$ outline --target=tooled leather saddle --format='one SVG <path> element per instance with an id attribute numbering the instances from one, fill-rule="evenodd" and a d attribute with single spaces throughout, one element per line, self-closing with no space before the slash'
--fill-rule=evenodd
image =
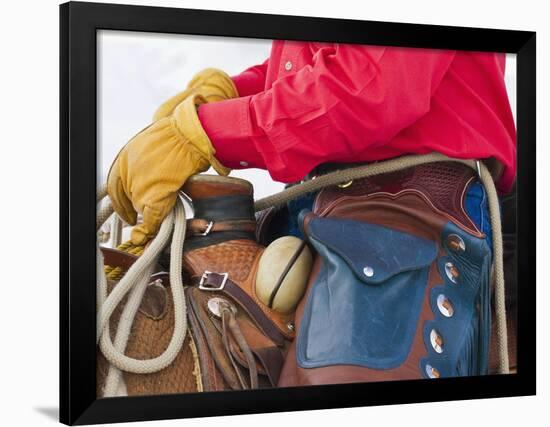
<path id="1" fill-rule="evenodd" d="M 126 393 L 132 395 L 232 390 L 275 386 L 278 382 L 285 355 L 294 336 L 293 315 L 276 312 L 258 300 L 254 285 L 260 257 L 265 248 L 255 241 L 256 223 L 253 208 L 252 185 L 244 180 L 201 175 L 192 177 L 182 189 L 192 202 L 195 217 L 187 221 L 187 236 L 184 247 L 183 264 L 184 283 L 189 285 L 185 291 L 187 305 L 188 331 L 181 351 L 172 364 L 159 372 L 148 374 L 123 373 Z M 126 355 L 139 359 L 149 359 L 159 356 L 168 344 L 174 328 L 174 312 L 167 269 L 161 260 L 142 301 L 126 349 Z M 112 249 L 104 249 L 105 264 L 129 268 L 135 259 L 132 255 Z M 97 394 L 101 397 L 109 363 L 98 350 Z M 111 318 L 110 332 L 116 331 L 119 317 L 125 304 L 121 304 Z M 113 289 L 117 283 L 109 283 L 109 290 Z"/>

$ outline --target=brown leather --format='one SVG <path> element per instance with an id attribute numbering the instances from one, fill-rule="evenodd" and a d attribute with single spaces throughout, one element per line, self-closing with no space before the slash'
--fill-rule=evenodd
<path id="1" fill-rule="evenodd" d="M 192 235 L 203 235 L 215 232 L 232 231 L 241 231 L 254 233 L 256 229 L 256 222 L 252 220 L 236 220 L 214 221 L 210 221 L 202 219 L 191 219 L 187 221 L 186 233 Z"/>
<path id="2" fill-rule="evenodd" d="M 191 331 L 196 341 L 203 374 L 204 391 L 235 389 L 242 389 L 239 377 L 248 377 L 248 363 L 241 347 L 231 337 L 229 348 L 231 354 L 228 353 L 227 345 L 223 342 L 222 322 L 208 310 L 208 301 L 212 298 L 222 297 L 231 302 L 235 302 L 229 296 L 216 292 L 205 292 L 194 287 L 187 290 L 189 312 L 192 323 L 197 323 L 199 327 L 191 327 Z M 283 362 L 282 353 L 285 348 L 279 348 L 266 336 L 257 327 L 243 311 L 238 311 L 236 317 L 237 324 L 248 346 L 256 357 L 256 369 L 260 375 L 260 384 L 275 386 Z M 277 348 L 281 355 L 279 359 L 271 352 L 261 352 L 265 348 Z M 237 373 L 232 358 L 238 362 Z"/>
<path id="3" fill-rule="evenodd" d="M 279 347 L 270 346 L 271 347 L 255 348 L 251 348 L 255 355 L 262 364 L 263 370 L 268 377 L 272 387 L 276 387 L 278 382 L 284 361 L 283 351 Z"/>
<path id="4" fill-rule="evenodd" d="M 241 240 L 233 240 L 219 244 L 205 247 L 190 251 L 185 251 L 183 259 L 184 269 L 192 276 L 200 276 L 205 271 L 212 271 L 221 273 L 227 272 L 233 281 L 239 283 L 248 280 L 257 258 L 261 253 L 264 248 L 253 241 L 243 239 Z"/>
<path id="5" fill-rule="evenodd" d="M 187 313 L 191 333 L 196 344 L 198 359 L 200 368 L 203 391 L 208 391 L 225 390 L 230 389 L 230 385 L 224 380 L 222 373 L 217 367 L 213 355 L 210 351 L 206 336 L 202 331 L 201 325 L 198 318 L 193 309 L 193 304 L 191 301 L 191 294 L 195 292 L 195 289 L 190 288 L 186 290 L 186 298 L 188 309 Z"/>
<path id="6" fill-rule="evenodd" d="M 283 360 L 283 356 L 294 336 L 294 331 L 287 326 L 293 320 L 293 315 L 282 315 L 270 309 L 258 300 L 255 291 L 255 279 L 259 260 L 265 248 L 253 239 L 239 236 L 219 241 L 198 235 L 206 230 L 210 223 L 210 218 L 195 218 L 187 223 L 193 234 L 193 244 L 184 247 L 183 268 L 193 286 L 186 291 L 190 309 L 191 323 L 199 327 L 191 327 L 199 352 L 205 390 L 221 390 L 247 388 L 251 386 L 272 387 L 277 383 Z M 196 178 L 184 187 L 186 194 L 204 204 L 215 197 L 221 198 L 228 195 L 240 195 L 253 196 L 251 187 L 240 182 L 218 177 L 215 181 L 201 176 Z M 243 213 L 241 219 L 227 207 L 227 218 L 219 211 L 210 231 L 248 231 L 252 237 L 256 228 L 256 221 Z M 208 307 L 209 300 L 223 298 L 236 312 L 225 311 L 226 317 L 221 317 Z M 239 203 L 239 208 L 243 208 L 242 203 L 250 203 L 249 211 L 253 212 L 252 197 L 234 199 L 234 203 Z M 209 289 L 200 289 L 198 285 L 204 274 L 203 286 Z M 226 203 L 231 203 L 232 198 L 225 198 Z M 211 358 L 201 355 L 206 352 Z M 246 208 L 237 210 L 245 213 Z"/>
<path id="7" fill-rule="evenodd" d="M 228 178 L 211 175 L 194 175 L 188 179 L 182 189 L 183 192 L 189 196 L 191 200 L 209 197 L 236 195 L 251 195 L 253 191 L 252 185 L 247 181 L 236 178 Z"/>
<path id="8" fill-rule="evenodd" d="M 336 186 L 322 190 L 318 195 L 314 204 L 314 213 L 321 216 L 354 219 L 392 228 L 434 241 L 439 243 L 439 256 L 444 253 L 440 243 L 440 238 L 443 227 L 450 220 L 467 232 L 477 237 L 484 236 L 466 215 L 463 206 L 463 198 L 469 182 L 474 178 L 473 173 L 463 165 L 446 162 L 442 164 L 428 165 L 432 170 L 421 167 L 414 168 L 400 172 L 354 181 L 351 186 L 344 188 Z M 419 362 L 427 353 L 423 337 L 423 326 L 425 322 L 434 318 L 429 302 L 430 289 L 443 282 L 436 264 L 431 265 L 420 315 L 409 356 L 402 365 L 394 369 L 378 370 L 356 366 L 344 365 L 305 369 L 299 367 L 296 361 L 295 342 L 292 343 L 280 376 L 279 386 L 287 386 L 415 379 L 423 378 L 419 369 Z M 317 256 L 310 278 L 305 296 L 298 306 L 295 314 L 296 330 L 300 329 L 305 304 L 319 270 L 321 262 Z M 311 214 L 304 220 L 304 226 L 308 228 L 308 218 Z M 439 174 L 442 179 L 434 179 Z"/>
<path id="9" fill-rule="evenodd" d="M 385 193 L 395 196 L 400 195 L 404 191 L 418 194 L 424 196 L 427 202 L 433 206 L 437 212 L 457 224 L 466 231 L 476 235 L 481 234 L 464 210 L 463 203 L 467 184 L 474 179 L 475 173 L 472 169 L 456 162 L 440 162 L 422 165 L 400 171 L 357 180 L 351 185 L 345 188 L 334 186 L 321 190 L 316 199 L 313 210 L 321 216 L 326 216 L 333 205 L 338 204 L 349 198 L 360 198 Z"/>
<path id="10" fill-rule="evenodd" d="M 184 246 L 183 277 L 201 276 L 206 270 L 214 272 L 206 277 L 206 286 L 220 286 L 220 277 L 214 273 L 227 273 L 229 278 L 223 290 L 215 292 L 192 287 L 186 289 L 188 332 L 182 351 L 171 365 L 159 372 L 147 375 L 124 374 L 129 395 L 194 391 L 212 391 L 273 386 L 277 383 L 286 351 L 295 333 L 287 327 L 293 316 L 276 313 L 260 303 L 255 294 L 255 279 L 258 262 L 264 248 L 251 239 L 230 237 L 221 241 L 200 236 L 203 232 L 244 231 L 253 236 L 257 223 L 249 217 L 238 218 L 228 207 L 227 220 L 220 211 L 216 222 L 211 223 L 209 219 L 193 218 L 187 222 L 190 239 L 201 244 Z M 162 284 L 152 283 L 147 289 L 133 327 L 126 354 L 139 359 L 148 359 L 158 356 L 166 347 L 173 331 L 174 313 L 167 276 L 162 276 L 165 280 Z M 247 181 L 208 176 L 190 178 L 183 190 L 195 201 L 201 199 L 205 205 L 209 199 L 231 195 L 252 196 L 252 187 Z M 107 263 L 114 266 L 123 265 L 126 271 L 138 258 L 117 250 L 105 250 Z M 100 354 L 98 360 L 98 395 L 101 391 L 108 365 Z M 226 299 L 222 313 L 212 312 L 208 305 L 209 299 L 218 297 Z M 123 305 L 121 303 L 111 321 L 111 332 L 115 331 Z M 234 199 L 236 203 L 250 203 L 249 209 L 252 213 L 252 197 Z"/>
<path id="11" fill-rule="evenodd" d="M 205 273 L 200 277 L 194 276 L 191 281 L 194 286 L 198 286 L 202 282 L 202 286 L 212 289 L 219 289 L 223 286 L 219 293 L 230 297 L 234 300 L 241 306 L 260 329 L 276 344 L 280 346 L 284 345 L 285 336 L 281 334 L 278 328 L 260 307 L 240 286 L 236 284 L 230 279 L 220 274 L 219 273 Z"/>
<path id="12" fill-rule="evenodd" d="M 240 239 L 225 242 L 190 251 L 185 251 L 183 261 L 184 269 L 192 276 L 201 276 L 206 270 L 218 273 L 227 273 L 229 278 L 241 288 L 252 300 L 256 305 L 277 328 L 280 334 L 290 340 L 294 338 L 294 331 L 289 329 L 288 324 L 294 319 L 292 314 L 285 315 L 270 309 L 259 300 L 255 291 L 255 280 L 259 259 L 263 251 L 264 247 L 251 240 Z"/>
<path id="13" fill-rule="evenodd" d="M 168 306 L 168 292 L 162 284 L 157 282 L 153 282 L 146 288 L 139 311 L 146 316 L 154 320 L 160 320 L 167 314 Z"/>
<path id="14" fill-rule="evenodd" d="M 235 371 L 239 376 L 242 389 L 254 389 L 258 388 L 258 369 L 254 355 L 236 319 L 237 309 L 230 301 L 220 304 L 220 310 L 222 326 L 222 342 L 231 361 Z M 249 382 L 241 375 L 241 366 L 248 372 Z M 240 367 L 235 357 L 236 350 L 242 355 Z"/>
<path id="15" fill-rule="evenodd" d="M 276 386 L 279 378 L 280 373 L 284 360 L 284 348 L 278 347 L 244 316 L 240 316 L 237 320 L 240 328 L 246 340 L 257 359 L 258 364 L 257 367 L 259 373 L 268 377 L 270 386 Z M 246 364 L 244 355 L 237 346 L 233 346 L 231 349 L 233 355 L 238 362 L 244 367 Z"/>
<path id="16" fill-rule="evenodd" d="M 130 357 L 140 359 L 147 359 L 159 356 L 167 347 L 172 336 L 174 325 L 174 312 L 170 287 L 169 279 L 167 274 L 157 274 L 152 277 L 153 283 L 146 292 L 147 297 L 143 299 L 140 309 L 136 315 L 125 353 Z M 124 372 L 123 375 L 128 395 L 140 395 L 195 392 L 202 389 L 200 368 L 194 348 L 196 347 L 192 334 L 187 334 L 181 351 L 171 365 L 161 371 L 150 374 L 136 374 Z M 103 388 L 109 365 L 98 349 L 97 356 L 97 389 L 98 397 L 103 396 Z M 110 320 L 110 333 L 113 340 L 115 335 L 118 322 L 126 300 L 117 307 Z M 160 285 L 153 281 L 160 278 L 166 293 L 166 299 L 159 297 L 160 293 L 158 289 L 149 289 Z M 109 282 L 108 287 L 109 292 L 116 286 L 116 282 Z M 165 304 L 164 310 L 161 308 Z"/>
<path id="17" fill-rule="evenodd" d="M 199 329 L 193 331 L 194 335 L 199 334 L 206 345 L 206 349 L 200 349 L 209 353 L 213 360 L 215 367 L 213 371 L 202 370 L 208 375 L 216 375 L 219 373 L 230 389 L 236 390 L 241 389 L 239 378 L 234 369 L 221 340 L 221 335 L 214 322 L 212 322 L 212 317 L 207 308 L 207 303 L 210 297 L 201 292 L 196 292 L 198 289 L 188 290 L 188 295 L 189 309 L 192 311 L 199 326 Z M 222 390 L 227 388 L 218 388 L 204 391 L 209 391 Z M 218 382 L 214 380 L 210 382 Z"/>
<path id="18" fill-rule="evenodd" d="M 124 270 L 128 270 L 131 266 L 138 258 L 138 257 L 132 254 L 116 249 L 111 248 L 101 247 L 102 254 L 104 258 L 104 265 L 109 266 L 118 267 Z"/>

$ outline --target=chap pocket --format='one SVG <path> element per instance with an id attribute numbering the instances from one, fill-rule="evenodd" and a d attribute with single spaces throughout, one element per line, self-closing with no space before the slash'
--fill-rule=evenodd
<path id="1" fill-rule="evenodd" d="M 437 254 L 437 246 L 435 242 L 389 228 L 354 220 L 314 217 L 308 223 L 307 232 L 309 239 L 321 258 L 321 267 L 309 293 L 297 339 L 297 362 L 303 369 L 336 365 L 354 365 L 376 369 L 390 369 L 400 366 L 406 359 L 412 344 L 428 280 L 429 269 Z"/>

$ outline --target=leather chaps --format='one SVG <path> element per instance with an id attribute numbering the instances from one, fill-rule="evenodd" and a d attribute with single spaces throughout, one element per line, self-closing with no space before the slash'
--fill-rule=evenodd
<path id="1" fill-rule="evenodd" d="M 492 291 L 490 278 L 492 253 L 488 238 L 465 207 L 466 194 L 477 181 L 474 171 L 458 163 L 442 162 L 421 166 L 324 189 L 316 196 L 312 210 L 300 212 L 299 225 L 317 254 L 305 296 L 296 310 L 297 337 L 291 346 L 278 386 L 288 386 L 434 378 L 487 374 L 496 369 L 496 357 L 489 363 L 490 355 L 496 354 L 495 339 L 491 339 Z M 510 362 L 515 367 L 515 353 Z"/>

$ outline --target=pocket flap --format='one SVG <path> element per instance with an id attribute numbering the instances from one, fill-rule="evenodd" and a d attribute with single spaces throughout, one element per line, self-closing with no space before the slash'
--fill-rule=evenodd
<path id="1" fill-rule="evenodd" d="M 306 230 L 307 235 L 333 251 L 342 258 L 361 281 L 368 284 L 378 284 L 399 273 L 425 267 L 433 262 L 437 254 L 437 247 L 435 242 L 403 232 L 377 225 L 347 219 L 325 218 L 315 216 L 308 221 Z"/>

